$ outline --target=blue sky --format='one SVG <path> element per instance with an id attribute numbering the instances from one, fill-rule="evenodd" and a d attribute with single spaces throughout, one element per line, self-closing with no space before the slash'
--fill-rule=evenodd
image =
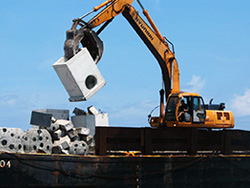
<path id="1" fill-rule="evenodd" d="M 102 89 L 87 102 L 70 103 L 66 92 L 52 66 L 63 54 L 63 46 L 66 30 L 71 27 L 72 19 L 79 17 L 91 10 L 95 6 L 103 2 L 102 0 L 75 0 L 71 1 L 53 0 L 18 0 L 6 1 L 2 0 L 0 10 L 1 14 L 0 21 L 1 28 L 0 35 L 1 72 L 0 77 L 0 127 L 17 127 L 25 130 L 29 129 L 30 114 L 33 109 L 51 108 L 56 109 L 67 109 L 71 111 L 76 107 L 84 109 L 91 105 L 109 114 L 110 125 L 148 126 L 147 116 L 153 108 L 159 104 L 159 96 L 158 92 L 161 88 L 161 74 L 158 63 L 122 15 L 117 16 L 100 36 L 104 43 L 104 54 L 98 66 L 107 82 L 106 86 Z M 184 0 L 174 1 L 158 0 L 154 1 L 146 0 L 140 0 L 148 11 L 162 34 L 175 44 L 176 55 L 179 65 L 180 71 L 181 91 L 197 92 L 204 97 L 206 103 L 213 97 L 215 103 L 225 102 L 227 110 L 232 110 L 235 117 L 236 129 L 243 129 L 250 130 L 250 86 L 249 82 L 250 60 L 250 49 L 249 45 L 250 39 L 250 0 L 205 0 L 201 1 L 195 0 L 188 1 Z M 133 5 L 137 10 L 141 11 L 135 0 Z"/>

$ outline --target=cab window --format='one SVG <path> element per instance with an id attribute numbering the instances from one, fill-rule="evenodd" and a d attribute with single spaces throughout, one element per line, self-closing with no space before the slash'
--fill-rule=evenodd
<path id="1" fill-rule="evenodd" d="M 204 110 L 204 107 L 202 99 L 199 97 L 194 97 L 193 100 L 193 110 Z"/>
<path id="2" fill-rule="evenodd" d="M 193 113 L 193 123 L 204 123 L 205 121 L 206 112 L 205 112 L 203 99 L 200 97 L 193 97 L 193 104 L 192 109 L 193 107 L 192 111 L 193 109 L 192 115 Z"/>

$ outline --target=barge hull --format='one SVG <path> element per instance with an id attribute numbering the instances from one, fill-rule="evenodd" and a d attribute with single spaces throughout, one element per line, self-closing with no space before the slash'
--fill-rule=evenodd
<path id="1" fill-rule="evenodd" d="M 116 156 L 92 156 L 88 157 L 84 156 L 55 155 L 37 154 L 17 154 L 1 153 L 0 183 L 1 187 L 147 187 L 168 187 L 172 188 L 185 187 L 222 187 L 233 188 L 248 187 L 250 184 L 250 155 L 236 155 L 232 156 L 221 155 L 213 156 L 209 155 L 181 156 L 176 155 L 162 156 L 138 156 L 134 157 Z"/>

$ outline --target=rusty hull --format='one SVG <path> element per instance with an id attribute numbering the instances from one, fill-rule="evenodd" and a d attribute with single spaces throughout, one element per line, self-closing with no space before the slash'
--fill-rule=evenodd
<path id="1" fill-rule="evenodd" d="M 223 155 L 196 155 L 192 156 L 184 155 L 170 155 L 162 156 L 150 155 L 152 156 L 141 155 L 133 157 L 119 156 L 84 156 L 62 155 L 32 154 L 18 154 L 0 153 L 0 183 L 1 187 L 120 187 L 175 187 L 228 187 L 248 187 L 250 183 L 250 155 L 233 155 L 229 156 Z"/>

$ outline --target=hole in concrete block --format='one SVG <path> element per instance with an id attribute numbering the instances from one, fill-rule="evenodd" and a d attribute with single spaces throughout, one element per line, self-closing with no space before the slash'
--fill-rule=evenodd
<path id="1" fill-rule="evenodd" d="M 91 75 L 89 75 L 86 79 L 85 84 L 88 89 L 91 89 L 97 84 L 97 80 L 95 76 Z"/>
<path id="2" fill-rule="evenodd" d="M 43 148 L 44 144 L 42 143 L 40 143 L 40 147 Z"/>
<path id="3" fill-rule="evenodd" d="M 36 138 L 34 136 L 32 140 L 35 142 L 36 140 Z"/>
<path id="4" fill-rule="evenodd" d="M 34 144 L 33 149 L 36 150 L 37 150 L 37 148 Z"/>
<path id="5" fill-rule="evenodd" d="M 14 145 L 12 144 L 10 144 L 9 147 L 12 151 L 14 149 Z"/>
<path id="6" fill-rule="evenodd" d="M 7 140 L 2 140 L 2 142 L 1 142 L 3 146 L 7 144 Z"/>
<path id="7" fill-rule="evenodd" d="M 14 137 L 14 133 L 11 133 L 11 137 Z"/>
<path id="8" fill-rule="evenodd" d="M 22 145 L 20 143 L 18 146 L 19 151 L 22 147 Z"/>

